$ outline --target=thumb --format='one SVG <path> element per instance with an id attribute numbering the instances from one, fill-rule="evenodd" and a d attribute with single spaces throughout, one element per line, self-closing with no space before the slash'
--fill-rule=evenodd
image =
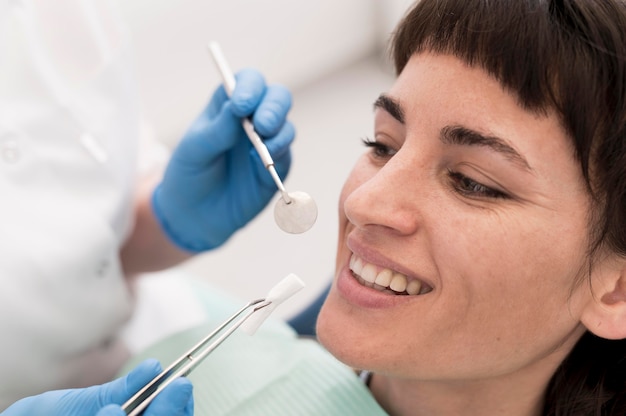
<path id="1" fill-rule="evenodd" d="M 174 416 L 185 416 L 193 414 L 193 387 L 190 381 L 185 378 L 177 378 L 158 395 L 155 398 L 145 411 L 145 416 L 159 416 L 163 415 Z"/>
<path id="2" fill-rule="evenodd" d="M 172 159 L 186 166 L 199 166 L 203 167 L 210 164 L 215 159 L 236 145 L 238 141 L 245 134 L 241 125 L 241 120 L 232 113 L 232 102 L 228 102 L 223 105 L 221 111 L 211 119 L 205 110 L 192 124 L 172 155 Z"/>
<path id="3" fill-rule="evenodd" d="M 101 409 L 96 415 L 97 416 L 126 416 L 126 414 L 119 405 L 113 404 L 112 405 L 108 405 Z"/>
<path id="4" fill-rule="evenodd" d="M 100 402 L 104 404 L 114 403 L 121 404 L 125 402 L 148 383 L 153 378 L 161 372 L 161 364 L 155 359 L 149 359 L 144 361 L 134 368 L 128 375 L 101 386 L 100 398 Z"/>

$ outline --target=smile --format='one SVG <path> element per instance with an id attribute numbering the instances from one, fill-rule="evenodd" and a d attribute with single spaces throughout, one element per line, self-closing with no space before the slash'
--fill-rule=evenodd
<path id="1" fill-rule="evenodd" d="M 366 262 L 353 253 L 350 260 L 350 270 L 357 281 L 364 286 L 372 288 L 381 292 L 397 295 L 421 295 L 433 291 L 430 287 L 424 283 L 416 279 L 410 278 L 403 274 L 386 268 L 382 268 Z"/>

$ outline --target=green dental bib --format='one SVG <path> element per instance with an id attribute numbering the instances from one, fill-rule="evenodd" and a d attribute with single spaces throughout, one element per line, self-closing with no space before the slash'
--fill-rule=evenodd
<path id="1" fill-rule="evenodd" d="M 381 416 L 386 415 L 353 370 L 338 361 L 313 340 L 299 338 L 289 326 L 281 321 L 268 319 L 252 337 L 237 330 L 203 361 L 189 376 L 194 386 L 195 415 L 264 416 L 308 416 L 344 416 L 348 415 Z M 210 318 L 206 324 L 174 335 L 157 343 L 132 359 L 125 368 L 126 373 L 140 361 L 149 357 L 158 358 L 164 367 L 177 358 L 204 337 L 244 304 L 198 282 L 193 282 L 194 290 L 206 306 Z"/>

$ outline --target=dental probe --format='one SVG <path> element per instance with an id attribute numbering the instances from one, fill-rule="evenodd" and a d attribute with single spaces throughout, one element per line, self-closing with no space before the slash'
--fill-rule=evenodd
<path id="1" fill-rule="evenodd" d="M 286 203 L 290 204 L 292 201 L 275 169 L 273 160 L 268 150 L 255 130 L 252 123 L 248 118 L 244 118 L 241 122 L 246 133 L 272 177 Z M 236 82 L 235 78 L 227 63 L 219 45 L 216 41 L 209 44 L 209 49 L 217 67 L 222 77 L 227 94 L 230 97 L 235 88 Z"/>
<path id="2" fill-rule="evenodd" d="M 317 218 L 317 206 L 315 202 L 307 193 L 299 191 L 291 193 L 287 192 L 275 168 L 274 163 L 267 148 L 255 130 L 251 121 L 247 118 L 242 118 L 242 125 L 247 135 L 273 179 L 281 193 L 281 197 L 276 203 L 274 210 L 274 217 L 277 224 L 283 231 L 294 234 L 305 232 L 313 226 Z M 222 77 L 227 94 L 230 97 L 235 88 L 236 80 L 217 42 L 211 42 L 208 47 L 212 57 Z"/>

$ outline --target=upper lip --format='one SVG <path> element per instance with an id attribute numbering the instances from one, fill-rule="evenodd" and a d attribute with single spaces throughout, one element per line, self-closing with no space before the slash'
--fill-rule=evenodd
<path id="1" fill-rule="evenodd" d="M 414 273 L 406 268 L 390 259 L 382 254 L 374 248 L 363 243 L 356 237 L 350 235 L 347 239 L 347 247 L 356 255 L 366 262 L 380 267 L 389 269 L 402 274 L 406 275 L 409 280 L 415 279 L 428 286 L 434 288 L 433 284 L 422 276 L 418 276 Z"/>

